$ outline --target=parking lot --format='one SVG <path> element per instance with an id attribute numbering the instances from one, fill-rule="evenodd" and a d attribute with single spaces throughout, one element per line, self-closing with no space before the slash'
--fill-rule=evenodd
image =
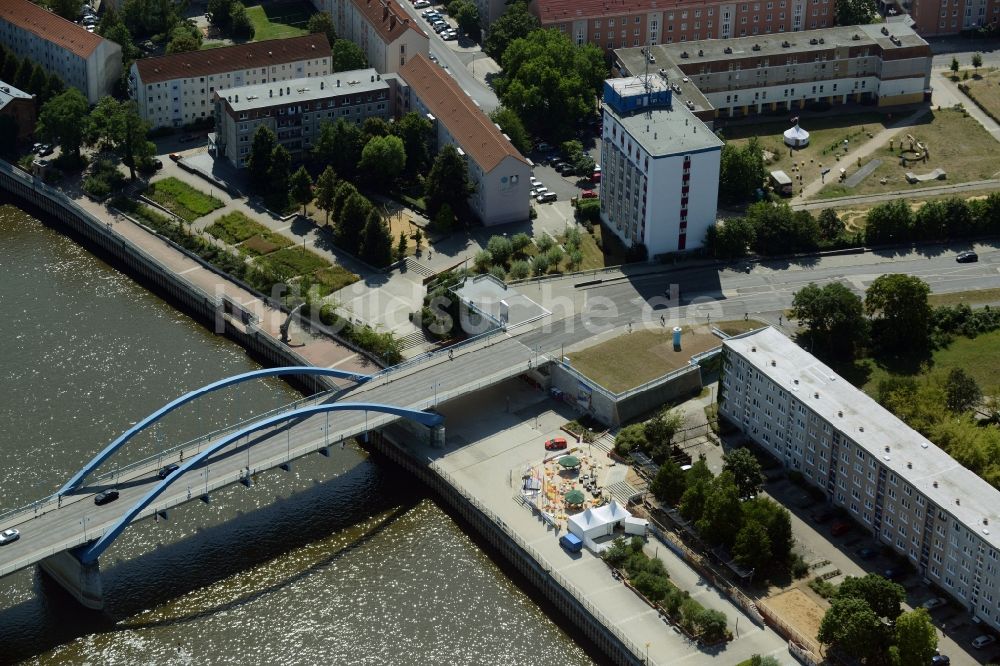
<path id="1" fill-rule="evenodd" d="M 558 150 L 550 149 L 546 151 L 532 151 L 528 156 L 534 164 L 532 171 L 533 177 L 537 178 L 543 186 L 556 194 L 558 200 L 564 201 L 575 197 L 579 197 L 584 190 L 592 190 L 598 192 L 600 184 L 595 182 L 588 178 L 573 175 L 565 176 L 559 173 L 552 165 L 559 160 Z M 594 146 L 588 151 L 596 163 L 600 163 L 599 147 Z"/>

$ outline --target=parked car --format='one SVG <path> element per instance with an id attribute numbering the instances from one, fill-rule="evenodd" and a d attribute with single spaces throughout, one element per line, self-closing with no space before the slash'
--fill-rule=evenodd
<path id="1" fill-rule="evenodd" d="M 956 261 L 959 263 L 973 263 L 978 261 L 978 256 L 976 252 L 970 251 L 960 252 L 956 257 Z"/>
<path id="2" fill-rule="evenodd" d="M 814 522 L 822 524 L 828 522 L 835 517 L 839 513 L 832 507 L 827 507 L 811 513 L 811 517 Z"/>
<path id="3" fill-rule="evenodd" d="M 602 174 L 602 172 L 598 170 L 595 170 L 591 177 L 592 182 L 598 183 L 601 182 Z"/>
<path id="4" fill-rule="evenodd" d="M 194 134 L 189 133 L 181 136 L 179 140 L 182 143 L 192 142 L 197 140 L 198 136 Z"/>
<path id="5" fill-rule="evenodd" d="M 977 649 L 981 649 L 990 645 L 996 642 L 996 638 L 991 635 L 984 635 L 979 636 L 972 641 L 972 646 Z"/>
<path id="6" fill-rule="evenodd" d="M 6 545 L 15 541 L 19 539 L 20 535 L 19 530 L 12 528 L 0 532 L 0 545 Z"/>
<path id="7" fill-rule="evenodd" d="M 157 475 L 159 479 L 164 479 L 179 468 L 179 464 L 170 464 L 165 466 L 159 470 Z"/>
<path id="8" fill-rule="evenodd" d="M 434 25 L 433 28 L 436 33 L 440 34 L 450 29 L 447 23 L 441 22 Z"/>
<path id="9" fill-rule="evenodd" d="M 932 657 L 931 662 L 932 666 L 950 666 L 950 659 L 947 655 L 938 654 Z"/>
<path id="10" fill-rule="evenodd" d="M 566 438 L 562 437 L 556 437 L 546 441 L 544 445 L 545 449 L 550 451 L 566 449 L 568 445 Z"/>
<path id="11" fill-rule="evenodd" d="M 557 196 L 555 192 L 550 191 L 537 195 L 536 199 L 539 203 L 543 203 L 557 200 Z"/>
<path id="12" fill-rule="evenodd" d="M 119 491 L 115 489 L 108 489 L 94 496 L 94 503 L 100 506 L 114 501 L 119 498 Z"/>
<path id="13" fill-rule="evenodd" d="M 421 14 L 422 17 L 428 20 L 433 17 L 439 17 L 440 13 L 435 10 L 427 10 Z"/>
<path id="14" fill-rule="evenodd" d="M 540 180 L 533 176 L 532 175 L 529 179 L 531 186 L 536 188 L 542 186 L 542 184 Z"/>
<path id="15" fill-rule="evenodd" d="M 547 152 L 553 148 L 546 142 L 541 142 L 536 145 L 536 150 L 540 152 Z"/>
<path id="16" fill-rule="evenodd" d="M 860 559 L 865 560 L 869 560 L 874 558 L 878 555 L 878 551 L 876 549 L 868 547 L 864 547 L 856 551 L 856 552 Z"/>
<path id="17" fill-rule="evenodd" d="M 928 610 L 932 610 L 940 607 L 946 605 L 947 601 L 943 598 L 939 597 L 935 597 L 926 601 L 921 604 L 922 608 Z"/>
<path id="18" fill-rule="evenodd" d="M 845 534 L 851 530 L 851 523 L 847 521 L 842 520 L 838 520 L 833 523 L 830 531 L 833 536 L 839 536 Z"/>
<path id="19" fill-rule="evenodd" d="M 169 153 L 169 158 L 175 162 L 180 160 L 182 156 L 178 153 Z"/>
<path id="20" fill-rule="evenodd" d="M 415 8 L 419 9 L 429 7 L 430 3 L 426 0 L 415 0 L 417 1 L 413 3 Z"/>
<path id="21" fill-rule="evenodd" d="M 38 154 L 43 157 L 50 155 L 54 152 L 54 147 L 50 144 L 44 144 L 39 148 Z"/>
<path id="22" fill-rule="evenodd" d="M 432 53 L 430 53 L 428 57 L 432 62 L 437 63 L 438 63 L 438 59 L 436 55 Z"/>
<path id="23" fill-rule="evenodd" d="M 457 40 L 458 36 L 457 31 L 450 29 L 443 32 L 441 36 L 444 41 L 452 41 Z"/>
<path id="24" fill-rule="evenodd" d="M 598 193 L 590 189 L 586 189 L 581 192 L 580 197 L 582 199 L 593 199 L 598 198 Z"/>

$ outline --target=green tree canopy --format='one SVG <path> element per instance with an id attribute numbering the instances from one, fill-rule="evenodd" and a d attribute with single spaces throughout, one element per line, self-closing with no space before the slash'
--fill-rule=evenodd
<path id="1" fill-rule="evenodd" d="M 891 658 L 894 666 L 907 666 L 911 664 L 930 664 L 937 651 L 938 639 L 937 632 L 926 609 L 918 608 L 898 616 L 895 626 L 895 644 L 890 650 Z"/>
<path id="2" fill-rule="evenodd" d="M 819 239 L 819 227 L 816 219 L 806 211 L 793 211 L 787 202 L 774 203 L 763 201 L 750 205 L 747 209 L 746 217 L 754 227 L 754 249 L 761 254 L 783 254 L 792 252 L 811 251 L 818 247 Z"/>
<path id="3" fill-rule="evenodd" d="M 621 456 L 626 456 L 632 451 L 646 448 L 646 441 L 643 426 L 642 424 L 631 424 L 620 429 L 615 438 L 614 451 Z"/>
<path id="4" fill-rule="evenodd" d="M 948 407 L 951 411 L 959 413 L 971 410 L 982 399 L 982 391 L 974 378 L 961 368 L 952 368 L 948 375 L 945 386 Z"/>
<path id="5" fill-rule="evenodd" d="M 180 23 L 170 32 L 171 37 L 166 49 L 168 54 L 196 51 L 201 47 L 202 41 L 201 32 L 193 24 L 187 23 Z"/>
<path id="6" fill-rule="evenodd" d="M 751 137 L 749 141 L 741 147 L 728 143 L 723 146 L 720 159 L 720 168 L 719 187 L 720 197 L 727 201 L 736 202 L 746 201 L 752 198 L 756 190 L 762 187 L 767 176 L 763 160 L 763 150 L 757 137 Z"/>
<path id="7" fill-rule="evenodd" d="M 336 237 L 339 246 L 351 253 L 357 254 L 360 248 L 363 230 L 373 209 L 371 202 L 365 197 L 356 191 L 345 200 L 339 212 L 336 230 Z"/>
<path id="8" fill-rule="evenodd" d="M 322 33 L 326 35 L 331 46 L 336 43 L 337 36 L 332 17 L 330 13 L 321 11 L 314 14 L 309 18 L 306 28 L 310 34 Z"/>
<path id="9" fill-rule="evenodd" d="M 464 159 L 453 145 L 447 145 L 442 147 L 435 157 L 430 171 L 425 182 L 425 199 L 428 211 L 433 217 L 442 205 L 448 204 L 452 211 L 464 211 L 468 208 L 467 199 L 474 191 L 469 179 L 467 165 Z"/>
<path id="10" fill-rule="evenodd" d="M 268 177 L 271 165 L 271 160 L 274 149 L 277 144 L 277 137 L 270 128 L 262 124 L 257 129 L 254 134 L 247 163 L 247 168 L 253 188 L 260 193 L 267 189 Z"/>
<path id="11" fill-rule="evenodd" d="M 846 230 L 846 226 L 834 209 L 828 208 L 824 208 L 820 213 L 817 219 L 821 235 L 824 240 L 831 241 L 840 237 Z"/>
<path id="12" fill-rule="evenodd" d="M 78 89 L 70 88 L 47 102 L 42 108 L 38 118 L 36 133 L 45 140 L 58 144 L 64 153 L 70 155 L 79 163 L 80 157 L 80 148 L 82 144 L 87 123 L 88 101 Z"/>
<path id="13" fill-rule="evenodd" d="M 419 173 L 424 173 L 430 162 L 430 143 L 433 127 L 428 119 L 412 111 L 404 115 L 391 126 L 392 133 L 402 139 L 406 158 L 405 172 L 412 176 Z"/>
<path id="14" fill-rule="evenodd" d="M 724 465 L 723 470 L 731 473 L 741 499 L 747 499 L 758 494 L 762 488 L 764 479 L 761 466 L 756 457 L 746 448 L 740 447 L 724 455 Z"/>
<path id="15" fill-rule="evenodd" d="M 651 492 L 662 502 L 670 506 L 675 506 L 680 500 L 686 488 L 686 480 L 685 473 L 673 459 L 667 459 L 659 468 L 657 474 L 650 485 Z"/>
<path id="16" fill-rule="evenodd" d="M 328 165 L 320 175 L 316 182 L 315 194 L 317 206 L 326 213 L 325 223 L 329 224 L 330 213 L 333 209 L 336 190 L 338 183 L 336 174 L 332 167 Z"/>
<path id="17" fill-rule="evenodd" d="M 507 263 L 512 255 L 513 249 L 511 241 L 505 237 L 494 235 L 488 240 L 487 249 L 493 263 L 503 265 Z"/>
<path id="18" fill-rule="evenodd" d="M 230 12 L 230 32 L 232 36 L 237 38 L 248 39 L 253 37 L 255 31 L 254 26 L 243 3 L 237 0 L 232 6 Z"/>
<path id="19" fill-rule="evenodd" d="M 312 178 L 304 166 L 301 166 L 292 176 L 289 182 L 290 188 L 290 197 L 293 202 L 302 206 L 302 214 L 305 215 L 306 211 L 306 205 L 312 201 L 313 197 L 312 187 L 313 183 Z"/>
<path id="20" fill-rule="evenodd" d="M 796 292 L 793 298 L 792 316 L 807 328 L 807 334 L 823 348 L 836 356 L 850 357 L 857 346 L 865 340 L 867 329 L 867 321 L 864 317 L 862 300 L 841 282 L 833 282 L 820 287 L 813 282 Z"/>
<path id="21" fill-rule="evenodd" d="M 339 219 L 339 215 L 347 199 L 358 191 L 354 185 L 348 181 L 342 180 L 337 184 L 333 199 L 333 205 L 330 212 L 335 217 Z"/>
<path id="22" fill-rule="evenodd" d="M 770 538 L 764 526 L 754 521 L 746 521 L 736 535 L 732 550 L 733 558 L 742 566 L 757 571 L 765 571 L 770 565 L 772 556 Z"/>
<path id="23" fill-rule="evenodd" d="M 384 267 L 392 263 L 392 240 L 389 228 L 385 221 L 376 209 L 372 208 L 368 215 L 361 236 L 360 256 L 371 265 L 378 267 Z"/>
<path id="24" fill-rule="evenodd" d="M 287 205 L 290 190 L 289 185 L 291 165 L 291 157 L 289 152 L 284 146 L 277 144 L 272 151 L 267 180 L 268 184 L 266 199 L 277 209 L 282 209 Z"/>
<path id="25" fill-rule="evenodd" d="M 823 643 L 840 650 L 850 656 L 860 659 L 879 659 L 885 652 L 886 631 L 879 618 L 867 603 L 862 599 L 851 597 L 841 598 L 837 597 L 823 616 L 817 638 Z"/>
<path id="26" fill-rule="evenodd" d="M 754 522 L 764 527 L 768 536 L 773 562 L 777 564 L 782 564 L 790 561 L 794 543 L 789 512 L 781 505 L 766 497 L 759 496 L 751 500 L 742 503 L 742 509 L 745 523 Z"/>
<path id="27" fill-rule="evenodd" d="M 320 164 L 332 166 L 338 174 L 352 174 L 361 158 L 361 153 L 364 146 L 362 130 L 357 125 L 341 118 L 333 122 L 325 122 L 321 123 L 319 136 L 316 140 L 313 150 L 313 157 Z"/>
<path id="28" fill-rule="evenodd" d="M 913 213 L 908 203 L 900 198 L 871 207 L 866 216 L 865 239 L 868 244 L 879 244 L 897 242 L 908 240 L 911 236 L 911 228 L 913 224 Z"/>
<path id="29" fill-rule="evenodd" d="M 83 4 L 82 0 L 47 0 L 47 4 L 53 12 L 66 19 L 75 22 L 80 16 Z"/>
<path id="30" fill-rule="evenodd" d="M 931 309 L 928 302 L 929 288 L 926 282 L 917 277 L 901 274 L 888 274 L 877 277 L 867 289 L 864 306 L 866 313 L 872 321 L 872 339 L 881 350 L 897 354 L 924 351 L 929 343 Z"/>
<path id="31" fill-rule="evenodd" d="M 706 244 L 714 256 L 721 259 L 734 259 L 746 256 L 751 246 L 755 244 L 756 232 L 753 224 L 745 218 L 731 218 L 718 221 L 707 230 Z"/>
<path id="32" fill-rule="evenodd" d="M 695 523 L 701 537 L 711 544 L 731 546 L 736 535 L 740 528 L 742 515 L 738 491 L 731 473 L 723 472 L 709 484 L 705 495 L 703 508 L 700 519 Z"/>
<path id="33" fill-rule="evenodd" d="M 502 132 L 508 136 L 515 148 L 523 154 L 529 153 L 532 147 L 530 137 L 523 123 L 518 115 L 512 110 L 503 106 L 499 106 L 494 111 L 490 113 L 490 117 L 493 122 L 500 126 Z"/>
<path id="34" fill-rule="evenodd" d="M 481 36 L 481 26 L 478 8 L 472 2 L 464 1 L 455 15 L 456 21 L 460 30 L 474 40 L 478 41 Z"/>
<path id="35" fill-rule="evenodd" d="M 894 621 L 898 618 L 901 612 L 901 604 L 905 598 L 905 591 L 903 587 L 876 574 L 868 574 L 862 577 L 847 576 L 839 587 L 836 595 L 837 599 L 855 598 L 863 600 L 870 609 L 879 617 Z"/>
<path id="36" fill-rule="evenodd" d="M 375 185 L 382 186 L 390 184 L 403 172 L 406 162 L 406 155 L 403 142 L 398 136 L 374 136 L 364 145 L 358 167 Z"/>
<path id="37" fill-rule="evenodd" d="M 878 15 L 876 4 L 874 0 L 835 0 L 835 15 L 837 24 L 841 26 L 847 26 L 867 24 L 872 22 Z"/>
<path id="38" fill-rule="evenodd" d="M 338 38 L 332 45 L 332 56 L 331 65 L 334 72 L 362 69 L 367 66 L 367 60 L 362 50 L 352 41 Z"/>
<path id="39" fill-rule="evenodd" d="M 521 0 L 514 0 L 508 7 L 501 17 L 491 23 L 487 38 L 483 46 L 483 50 L 498 63 L 502 62 L 503 55 L 510 43 L 517 39 L 526 37 L 533 31 L 539 28 L 539 20 L 528 10 L 528 3 Z"/>
<path id="40" fill-rule="evenodd" d="M 574 45 L 567 35 L 557 30 L 536 30 L 525 37 L 514 40 L 502 55 L 503 74 L 495 80 L 498 96 L 503 105 L 513 110 L 533 133 L 555 140 L 565 139 L 590 115 L 594 114 L 596 98 L 608 73 L 602 51 L 593 44 Z"/>

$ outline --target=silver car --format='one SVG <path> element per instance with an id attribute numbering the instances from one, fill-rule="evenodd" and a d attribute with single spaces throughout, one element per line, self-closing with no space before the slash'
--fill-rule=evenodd
<path id="1" fill-rule="evenodd" d="M 19 530 L 12 528 L 4 531 L 0 533 L 0 545 L 5 545 L 13 542 L 19 539 L 20 535 Z"/>

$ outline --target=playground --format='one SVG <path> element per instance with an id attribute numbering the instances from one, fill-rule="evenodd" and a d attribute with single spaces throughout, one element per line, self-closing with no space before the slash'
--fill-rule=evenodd
<path id="1" fill-rule="evenodd" d="M 548 522 L 559 529 L 566 529 L 566 522 L 571 515 L 606 504 L 608 500 L 604 493 L 608 473 L 607 464 L 592 456 L 589 448 L 578 447 L 548 456 L 540 464 L 527 467 L 522 474 L 522 493 L 526 500 L 544 514 Z"/>

